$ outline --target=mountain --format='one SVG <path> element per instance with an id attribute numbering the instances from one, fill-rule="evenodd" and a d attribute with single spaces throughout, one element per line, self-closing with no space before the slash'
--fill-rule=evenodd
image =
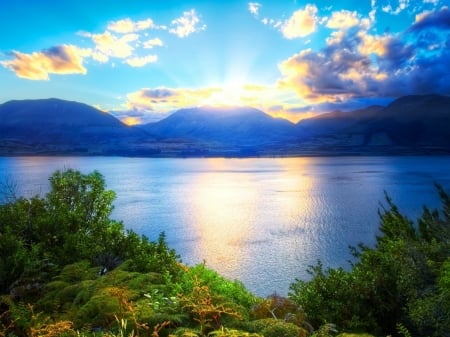
<path id="1" fill-rule="evenodd" d="M 363 129 L 367 135 L 378 133 L 385 133 L 394 143 L 405 146 L 450 146 L 450 97 L 437 95 L 416 95 L 412 96 L 405 96 L 394 101 L 385 108 L 379 111 L 376 117 L 364 125 Z"/>
<path id="2" fill-rule="evenodd" d="M 213 142 L 226 145 L 241 146 L 260 146 L 266 144 L 277 143 L 295 139 L 295 125 L 284 119 L 274 118 L 257 109 L 245 107 L 237 108 L 222 107 L 224 108 L 201 107 L 179 110 L 168 117 L 158 122 L 145 125 L 143 129 L 149 133 L 161 139 L 187 139 L 199 142 Z"/>
<path id="3" fill-rule="evenodd" d="M 302 120 L 296 125 L 299 132 L 309 136 L 316 136 L 336 133 L 343 130 L 347 130 L 362 122 L 367 121 L 375 117 L 378 112 L 384 108 L 381 106 L 370 106 L 370 107 L 347 112 L 337 111 L 322 114 L 308 119 Z"/>
<path id="4" fill-rule="evenodd" d="M 450 97 L 438 95 L 416 95 L 402 97 L 395 100 L 385 107 L 375 106 L 347 112 L 337 111 L 323 114 L 294 124 L 286 120 L 272 117 L 259 110 L 247 107 L 233 108 L 216 108 L 208 107 L 184 109 L 177 111 L 159 122 L 133 127 L 126 126 L 111 115 L 84 104 L 55 99 L 11 101 L 0 105 L 0 155 L 39 154 L 112 155 L 141 156 L 273 156 L 360 154 L 397 154 L 450 153 Z"/>
<path id="5" fill-rule="evenodd" d="M 424 153 L 431 151 L 450 152 L 450 97 L 439 95 L 413 95 L 402 97 L 393 101 L 387 107 L 373 106 L 365 109 L 346 112 L 336 112 L 324 114 L 298 123 L 297 128 L 307 137 L 299 146 L 313 149 L 365 153 L 373 151 L 379 151 L 393 153 L 406 151 Z"/>
<path id="6" fill-rule="evenodd" d="M 137 129 L 130 128 L 109 114 L 82 103 L 66 101 L 53 98 L 49 99 L 27 100 L 18 100 L 10 101 L 0 105 L 0 140 L 2 145 L 9 147 L 13 146 L 13 150 L 21 147 L 24 151 L 63 152 L 78 151 L 82 152 L 119 148 L 128 140 L 135 139 L 140 136 L 144 136 L 143 132 Z"/>

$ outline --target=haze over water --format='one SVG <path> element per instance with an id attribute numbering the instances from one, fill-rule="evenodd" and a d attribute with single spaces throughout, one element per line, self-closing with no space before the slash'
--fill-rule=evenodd
<path id="1" fill-rule="evenodd" d="M 108 188 L 116 191 L 117 197 L 112 218 L 123 221 L 125 226 L 154 239 L 164 230 L 170 246 L 176 249 L 184 262 L 191 265 L 205 261 L 207 265 L 226 277 L 241 280 L 251 291 L 264 296 L 274 293 L 287 294 L 289 285 L 296 278 L 308 278 L 307 266 L 322 260 L 325 266 L 347 266 L 350 256 L 348 246 L 362 242 L 369 245 L 373 244 L 379 223 L 377 213 L 386 191 L 402 211 L 414 219 L 419 216 L 423 205 L 438 207 L 440 202 L 432 183 L 438 182 L 448 190 L 450 186 L 450 157 L 351 157 L 235 159 L 161 159 L 104 157 L 17 157 L 13 158 L 0 158 L 0 181 L 11 180 L 17 182 L 17 193 L 27 196 L 48 191 L 48 178 L 56 169 L 73 168 L 86 173 L 97 170 L 104 175 Z"/>

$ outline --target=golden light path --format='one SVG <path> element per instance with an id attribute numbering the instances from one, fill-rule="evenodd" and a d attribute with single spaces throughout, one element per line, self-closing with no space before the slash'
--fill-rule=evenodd
<path id="1" fill-rule="evenodd" d="M 257 256 L 248 256 L 248 245 L 258 244 L 268 239 L 276 241 L 278 237 L 287 235 L 292 237 L 289 246 L 279 247 L 288 254 L 295 254 L 300 250 L 307 254 L 310 244 L 302 241 L 304 236 L 297 234 L 308 230 L 306 223 L 302 223 L 301 219 L 307 218 L 313 206 L 314 200 L 309 194 L 313 187 L 313 180 L 307 175 L 298 175 L 298 169 L 292 170 L 292 165 L 307 165 L 308 159 L 302 160 L 297 159 L 277 161 L 278 169 L 285 173 L 275 179 L 273 174 L 255 173 L 245 168 L 254 166 L 251 162 L 255 159 L 239 159 L 239 170 L 235 172 L 235 164 L 230 165 L 230 160 L 220 159 L 209 159 L 207 164 L 211 167 L 193 183 L 192 198 L 195 231 L 198 236 L 198 240 L 196 245 L 197 255 L 208 257 L 206 264 L 216 270 L 236 271 L 244 268 L 248 260 L 260 259 L 264 270 L 264 256 L 272 252 L 265 252 Z M 262 225 L 266 218 L 273 218 L 273 212 L 278 212 L 278 223 L 268 227 Z M 266 210 L 257 207 L 261 204 L 270 205 Z M 277 197 L 272 193 L 267 193 L 268 186 L 274 191 Z M 268 230 L 272 233 L 264 232 Z"/>

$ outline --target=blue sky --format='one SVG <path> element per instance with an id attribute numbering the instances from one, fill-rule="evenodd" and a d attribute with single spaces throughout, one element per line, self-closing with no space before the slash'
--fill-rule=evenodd
<path id="1" fill-rule="evenodd" d="M 0 29 L 3 33 L 0 42 L 0 102 L 17 99 L 54 97 L 83 102 L 110 112 L 127 123 L 144 123 L 160 119 L 178 108 L 208 105 L 249 105 L 274 115 L 288 118 L 294 121 L 336 109 L 348 110 L 379 103 L 384 104 L 401 95 L 433 93 L 450 94 L 450 12 L 448 0 L 439 0 L 281 1 L 153 1 L 53 0 L 30 1 L 16 0 L 3 3 L 0 15 Z"/>

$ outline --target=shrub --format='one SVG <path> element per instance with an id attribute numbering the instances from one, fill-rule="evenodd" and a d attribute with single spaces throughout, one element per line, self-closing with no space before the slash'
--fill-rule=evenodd
<path id="1" fill-rule="evenodd" d="M 329 322 L 337 323 L 339 330 L 356 331 L 368 331 L 377 335 L 386 335 L 398 333 L 398 326 L 402 327 L 415 336 L 449 336 L 448 331 L 450 324 L 449 312 L 448 269 L 446 264 L 450 256 L 450 198 L 439 185 L 437 189 L 442 201 L 442 211 L 431 211 L 425 207 L 422 215 L 417 222 L 417 226 L 400 212 L 391 200 L 387 197 L 388 208 L 380 212 L 380 234 L 376 239 L 376 245 L 372 249 L 363 245 L 352 249 L 356 260 L 349 271 L 338 269 L 324 269 L 321 263 L 309 269 L 312 275 L 311 281 L 296 280 L 291 286 L 289 297 L 304 309 L 308 319 L 316 326 Z"/>

